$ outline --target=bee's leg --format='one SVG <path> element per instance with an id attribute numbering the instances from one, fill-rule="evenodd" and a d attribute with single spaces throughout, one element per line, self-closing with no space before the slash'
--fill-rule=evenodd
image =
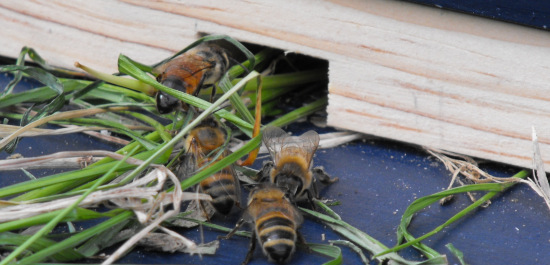
<path id="1" fill-rule="evenodd" d="M 315 211 L 319 210 L 318 209 L 316 205 L 315 204 L 314 200 L 313 200 L 314 198 L 312 193 L 314 193 L 310 190 L 306 190 L 306 193 L 307 197 L 312 209 Z"/>
<path id="2" fill-rule="evenodd" d="M 312 193 L 312 197 L 316 199 L 319 199 L 319 192 L 316 179 L 314 176 L 313 181 L 311 187 Z"/>
<path id="3" fill-rule="evenodd" d="M 312 170 L 313 174 L 315 178 L 319 179 L 320 182 L 326 185 L 331 184 L 339 180 L 339 178 L 337 177 L 330 178 L 332 177 L 327 173 L 326 172 L 323 167 L 319 166 L 320 167 L 314 167 Z"/>
<path id="4" fill-rule="evenodd" d="M 256 236 L 255 229 L 253 229 L 250 241 L 249 250 L 245 258 L 245 259 L 241 265 L 245 265 L 248 264 L 252 257 L 256 246 Z"/>
<path id="5" fill-rule="evenodd" d="M 239 65 L 246 73 L 247 76 L 250 72 L 251 71 L 240 62 L 232 58 L 229 58 L 229 60 L 230 60 L 232 64 Z"/>
<path id="6" fill-rule="evenodd" d="M 235 233 L 242 225 L 244 223 L 244 219 L 242 217 L 237 223 L 234 228 L 234 229 L 229 232 L 226 236 L 219 236 L 216 238 L 220 239 L 224 239 L 225 240 L 231 238 Z"/>
<path id="7" fill-rule="evenodd" d="M 198 203 L 200 209 L 203 214 L 203 215 L 208 222 L 210 222 L 210 216 L 208 212 L 207 207 L 204 205 L 202 204 L 205 203 L 201 200 L 199 200 Z"/>
<path id="8" fill-rule="evenodd" d="M 306 241 L 302 234 L 298 231 L 296 231 L 297 235 L 297 243 L 309 253 L 311 253 L 313 252 L 309 246 L 308 246 Z"/>
<path id="9" fill-rule="evenodd" d="M 262 168 L 257 174 L 255 180 L 259 182 L 264 182 L 269 181 L 270 174 L 272 169 L 273 169 L 274 165 L 272 161 L 264 161 Z"/>
<path id="10" fill-rule="evenodd" d="M 216 94 L 217 88 L 215 84 L 213 84 L 211 89 L 210 102 L 212 103 L 214 102 L 214 98 Z"/>

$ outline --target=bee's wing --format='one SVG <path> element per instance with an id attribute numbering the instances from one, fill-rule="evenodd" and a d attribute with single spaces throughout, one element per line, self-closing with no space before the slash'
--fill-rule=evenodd
<path id="1" fill-rule="evenodd" d="M 205 159 L 205 155 L 200 149 L 196 143 L 191 143 L 186 152 L 179 159 L 179 161 L 175 171 L 177 176 L 180 181 L 182 181 L 196 174 L 199 169 L 200 162 Z"/>
<path id="2" fill-rule="evenodd" d="M 310 130 L 300 136 L 294 137 L 293 137 L 297 143 L 295 144 L 300 147 L 303 153 L 303 155 L 306 160 L 309 167 L 311 166 L 311 163 L 313 156 L 317 149 L 319 144 L 320 138 L 317 132 Z"/>
<path id="3" fill-rule="evenodd" d="M 290 137 L 285 131 L 280 128 L 272 126 L 268 126 L 263 130 L 263 134 L 262 139 L 272 158 L 276 165 L 279 160 L 279 155 L 285 143 L 285 140 Z"/>
<path id="4" fill-rule="evenodd" d="M 177 163 L 175 167 L 174 171 L 179 180 L 182 181 L 188 178 L 193 175 L 193 173 L 197 170 L 197 166 L 196 157 L 189 153 L 184 153 L 178 159 Z"/>
<path id="5" fill-rule="evenodd" d="M 229 168 L 231 175 L 232 175 L 235 182 L 235 187 L 236 205 L 240 208 L 242 208 L 241 199 L 241 188 L 239 179 L 237 174 L 232 164 L 231 166 L 230 164 Z"/>
<path id="6" fill-rule="evenodd" d="M 294 216 L 294 220 L 295 222 L 297 227 L 301 227 L 300 226 L 303 222 L 303 216 L 297 208 L 293 205 L 291 205 L 292 207 L 293 212 Z"/>

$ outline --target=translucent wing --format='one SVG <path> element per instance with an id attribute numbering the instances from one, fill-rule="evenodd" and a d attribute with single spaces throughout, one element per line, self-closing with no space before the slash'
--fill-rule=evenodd
<path id="1" fill-rule="evenodd" d="M 263 141 L 271 156 L 275 164 L 278 164 L 281 158 L 287 156 L 298 156 L 304 158 L 309 167 L 310 166 L 314 154 L 317 149 L 320 139 L 318 134 L 314 131 L 309 131 L 299 136 L 291 136 L 278 127 L 271 127 L 271 126 L 264 129 L 263 136 Z"/>
<path id="2" fill-rule="evenodd" d="M 231 165 L 227 167 L 223 170 L 229 170 L 231 175 L 233 176 L 235 183 L 235 204 L 238 206 L 236 207 L 242 208 L 241 199 L 241 187 L 239 179 L 237 174 L 233 166 L 234 165 Z"/>
<path id="3" fill-rule="evenodd" d="M 286 138 L 290 137 L 285 131 L 277 127 L 272 126 L 268 126 L 263 130 L 263 134 L 262 139 L 276 165 L 279 160 L 279 156 L 283 147 L 284 147 L 284 142 Z"/>
<path id="4" fill-rule="evenodd" d="M 179 180 L 182 181 L 192 176 L 198 172 L 200 168 L 200 164 L 206 157 L 205 155 L 195 141 L 191 141 L 187 148 L 186 153 L 182 154 L 178 160 L 179 160 L 174 170 Z"/>
<path id="5" fill-rule="evenodd" d="M 302 143 L 301 147 L 304 152 L 303 155 L 306 159 L 308 165 L 311 166 L 311 164 L 313 156 L 317 149 L 319 144 L 320 138 L 317 132 L 311 130 L 297 137 L 296 137 L 298 141 Z"/>

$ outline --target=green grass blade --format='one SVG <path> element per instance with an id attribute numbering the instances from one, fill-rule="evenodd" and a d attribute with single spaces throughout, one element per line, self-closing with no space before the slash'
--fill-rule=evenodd
<path id="1" fill-rule="evenodd" d="M 32 60 L 38 64 L 43 68 L 47 70 L 52 70 L 52 68 L 47 65 L 45 61 L 34 49 L 27 47 L 23 47 L 16 61 L 16 66 L 23 66 L 25 62 L 25 56 L 28 55 Z M 4 96 L 10 94 L 15 87 L 20 81 L 22 77 L 23 73 L 20 71 L 15 71 L 14 77 L 6 87 L 0 96 L 1 99 Z"/>
<path id="2" fill-rule="evenodd" d="M 0 265 L 4 265 L 14 259 L 18 256 L 37 240 L 43 236 L 51 232 L 56 225 L 67 215 L 74 209 L 90 194 L 104 181 L 112 174 L 114 173 L 116 169 L 124 163 L 137 149 L 137 146 L 132 152 L 127 155 L 105 174 L 101 177 L 99 181 L 96 183 L 71 205 L 63 210 L 49 222 L 45 225 L 42 228 L 16 249 L 7 257 L 4 260 L 0 261 Z"/>
<path id="3" fill-rule="evenodd" d="M 54 217 L 59 214 L 61 210 L 50 212 L 31 217 L 4 223 L 0 224 L 0 233 L 8 231 L 30 227 L 32 226 L 44 224 L 48 222 Z M 63 222 L 76 221 L 94 219 L 105 217 L 107 216 L 106 214 L 98 213 L 94 211 L 82 208 L 77 208 L 68 214 L 65 218 L 61 220 Z"/>
<path id="4" fill-rule="evenodd" d="M 66 251 L 67 249 L 71 249 L 89 238 L 106 230 L 122 222 L 129 220 L 134 214 L 130 211 L 125 211 L 91 228 L 85 230 L 74 235 L 69 238 L 55 244 L 51 244 L 47 247 L 37 252 L 33 255 L 23 259 L 18 262 L 18 264 L 34 264 L 45 259 L 49 257 L 54 253 L 57 253 L 61 251 Z"/>
<path id="5" fill-rule="evenodd" d="M 44 99 L 52 98 L 58 95 L 56 91 L 53 90 L 49 87 L 45 86 L 18 93 L 5 95 L 0 101 L 0 108 L 4 108 L 25 102 L 31 103 L 44 101 Z M 83 88 L 85 84 L 78 80 L 60 80 L 63 86 L 64 92 L 69 92 Z"/>
<path id="6" fill-rule="evenodd" d="M 345 240 L 329 240 L 329 243 L 333 244 L 337 244 L 349 247 L 349 248 L 355 252 L 359 255 L 362 262 L 366 265 L 370 264 L 368 259 L 364 254 L 362 250 L 356 245 L 349 241 Z"/>
<path id="7" fill-rule="evenodd" d="M 316 201 L 316 204 L 324 209 L 328 209 L 329 215 L 324 214 L 303 208 L 299 208 L 307 214 L 314 217 L 356 245 L 374 254 L 386 251 L 388 247 L 366 233 L 350 225 L 342 220 L 335 218 L 336 214 L 331 211 L 329 207 L 322 207 L 323 203 Z M 411 265 L 423 263 L 422 262 L 408 261 L 397 254 L 392 252 L 392 253 L 374 255 L 381 262 L 387 259 L 394 261 L 397 264 L 409 264 Z M 430 264 L 447 264 L 445 256 L 442 255 L 432 258 L 424 262 L 430 262 Z"/>
<path id="8" fill-rule="evenodd" d="M 416 247 L 426 255 L 429 257 L 434 255 L 435 251 L 424 245 L 419 243 L 423 240 L 437 233 L 447 226 L 464 217 L 469 213 L 499 193 L 516 184 L 516 182 L 508 182 L 504 183 L 495 183 L 475 184 L 463 186 L 440 192 L 420 198 L 411 203 L 404 213 L 400 224 L 398 227 L 398 242 L 402 242 L 405 238 L 408 242 L 394 247 L 376 255 L 381 255 L 400 250 L 411 245 Z M 456 214 L 441 225 L 420 237 L 415 238 L 408 232 L 407 228 L 411 221 L 415 213 L 447 196 L 460 193 L 469 192 L 473 191 L 488 191 L 488 193 L 478 200 Z M 523 170 L 512 177 L 519 178 L 524 178 L 528 176 L 530 172 Z"/>
<path id="9" fill-rule="evenodd" d="M 10 245 L 15 246 L 19 246 L 25 243 L 31 236 L 29 235 L 21 235 L 8 232 L 0 234 L 0 245 L 5 246 Z M 77 260 L 85 257 L 72 249 L 66 249 L 66 250 L 58 252 L 49 253 L 52 259 L 59 261 L 66 261 Z M 42 238 L 33 243 L 28 249 L 31 252 L 36 252 L 44 249 L 51 245 L 55 245 L 57 243 L 52 240 Z M 21 260 L 19 264 L 30 264 L 28 263 L 21 263 Z"/>
<path id="10" fill-rule="evenodd" d="M 27 66 L 8 65 L 6 66 L 0 66 L 0 72 L 12 72 L 17 71 L 22 72 L 28 75 L 32 78 L 47 86 L 59 95 L 63 94 L 63 84 L 52 74 L 40 68 Z"/>
<path id="11" fill-rule="evenodd" d="M 321 244 L 308 243 L 307 245 L 312 251 L 329 257 L 334 259 L 327 262 L 323 263 L 323 265 L 339 265 L 343 263 L 342 250 L 338 247 L 333 245 Z"/>
<path id="12" fill-rule="evenodd" d="M 244 120 L 250 123 L 254 123 L 254 118 L 238 94 L 233 94 L 229 99 L 231 103 Z M 231 82 L 229 79 L 229 74 L 225 74 L 223 78 L 219 81 L 219 86 L 224 93 L 226 93 L 232 86 Z"/>
<path id="13" fill-rule="evenodd" d="M 323 97 L 305 106 L 292 111 L 280 117 L 273 121 L 268 124 L 273 126 L 280 127 L 287 125 L 300 118 L 304 117 L 313 113 L 317 111 L 322 110 L 326 107 L 328 103 L 328 97 Z"/>
<path id="14" fill-rule="evenodd" d="M 117 161 L 94 166 L 90 166 L 84 169 L 62 173 L 57 174 L 41 178 L 31 181 L 27 181 L 11 185 L 0 189 L 0 198 L 14 195 L 33 190 L 38 190 L 37 194 L 21 196 L 13 199 L 15 201 L 21 201 L 34 199 L 58 193 L 58 190 L 47 191 L 47 187 L 55 184 L 64 183 L 80 180 L 84 180 L 86 182 L 94 179 L 98 176 L 103 174 L 117 163 Z M 157 150 L 152 150 L 150 151 L 146 151 L 133 156 L 135 159 L 143 160 L 150 157 Z M 165 162 L 170 154 L 165 154 L 165 156 L 157 158 L 154 162 L 161 164 Z M 133 165 L 124 163 L 120 168 L 121 171 L 136 167 Z"/>
<path id="15" fill-rule="evenodd" d="M 136 112 L 123 112 L 139 119 L 145 122 L 154 127 L 159 134 L 163 141 L 167 142 L 172 138 L 170 134 L 168 133 L 166 129 L 161 123 L 154 119 L 150 117 L 140 113 Z"/>
<path id="16" fill-rule="evenodd" d="M 102 250 L 115 244 L 128 238 L 116 238 L 121 230 L 127 228 L 129 223 L 133 220 L 127 218 L 122 221 L 115 224 L 100 232 L 95 234 L 91 238 L 87 239 L 85 243 L 78 247 L 77 251 L 81 254 L 86 257 L 90 257 L 98 254 Z M 137 225 L 137 221 L 132 221 L 135 222 Z M 106 227 L 105 225 L 102 226 Z"/>
<path id="17" fill-rule="evenodd" d="M 449 243 L 445 245 L 453 255 L 455 255 L 459 261 L 461 265 L 469 265 L 465 262 L 464 258 L 464 254 L 461 251 L 454 247 L 455 246 L 451 243 Z"/>

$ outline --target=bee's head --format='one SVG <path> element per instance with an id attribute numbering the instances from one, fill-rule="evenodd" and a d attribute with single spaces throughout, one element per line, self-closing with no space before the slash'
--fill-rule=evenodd
<path id="1" fill-rule="evenodd" d="M 303 182 L 299 177 L 294 174 L 282 172 L 275 176 L 274 181 L 275 185 L 285 191 L 286 195 L 290 198 L 293 198 L 301 192 L 303 187 Z"/>
<path id="2" fill-rule="evenodd" d="M 172 112 L 181 104 L 180 100 L 179 100 L 164 92 L 160 91 L 158 91 L 156 95 L 156 106 L 159 113 L 164 114 L 170 113 Z"/>

